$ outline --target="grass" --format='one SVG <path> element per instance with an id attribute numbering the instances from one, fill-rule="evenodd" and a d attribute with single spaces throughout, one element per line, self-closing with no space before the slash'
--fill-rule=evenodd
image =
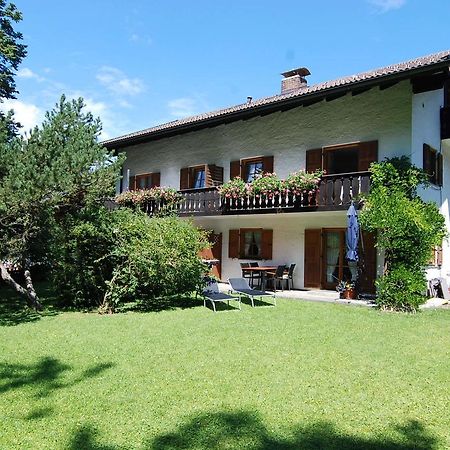
<path id="1" fill-rule="evenodd" d="M 392 314 L 357 307 L 279 300 L 277 307 L 243 307 L 242 311 L 222 310 L 216 314 L 200 305 L 157 312 L 131 312 L 109 316 L 100 316 L 94 313 L 62 312 L 52 309 L 41 317 L 13 307 L 0 309 L 0 449 L 242 449 L 434 449 L 450 447 L 448 419 L 450 311 L 429 311 L 414 315 Z M 7 294 L 0 289 L 0 299 Z"/>

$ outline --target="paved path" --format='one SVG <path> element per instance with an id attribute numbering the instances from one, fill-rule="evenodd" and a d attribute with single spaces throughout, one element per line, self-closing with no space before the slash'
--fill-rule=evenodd
<path id="1" fill-rule="evenodd" d="M 275 295 L 278 298 L 286 298 L 298 301 L 307 301 L 320 302 L 335 303 L 370 307 L 374 305 L 364 300 L 346 300 L 340 299 L 337 291 L 313 289 L 305 289 L 303 290 L 293 290 L 277 291 Z M 223 292 L 228 292 L 229 286 L 227 283 L 219 283 L 219 289 Z"/>

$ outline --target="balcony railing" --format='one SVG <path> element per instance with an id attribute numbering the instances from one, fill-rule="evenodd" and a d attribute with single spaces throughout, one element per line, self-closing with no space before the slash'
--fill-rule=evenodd
<path id="1" fill-rule="evenodd" d="M 370 185 L 370 172 L 357 172 L 335 175 L 329 175 L 322 177 L 317 192 L 294 195 L 282 193 L 270 197 L 263 195 L 259 197 L 246 197 L 237 199 L 227 198 L 222 198 L 216 188 L 200 189 L 181 191 L 182 198 L 177 207 L 177 212 L 180 216 L 243 214 L 280 212 L 293 212 L 323 210 L 337 210 L 347 208 L 352 200 L 356 200 L 361 193 L 368 193 Z M 156 204 L 149 207 L 147 212 L 151 214 L 161 206 Z"/>

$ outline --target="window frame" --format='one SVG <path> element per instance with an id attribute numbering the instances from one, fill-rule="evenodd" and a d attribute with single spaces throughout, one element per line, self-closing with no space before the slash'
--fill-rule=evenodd
<path id="1" fill-rule="evenodd" d="M 258 174 L 263 174 L 264 172 L 264 163 L 263 156 L 259 156 L 261 157 L 255 157 L 242 159 L 241 162 L 241 168 L 242 166 L 241 174 L 243 181 L 247 183 L 254 181 Z M 254 177 L 250 180 L 248 178 L 248 174 L 249 166 L 253 164 L 260 164 L 261 166 L 261 171 L 258 173 L 255 171 Z"/>
<path id="2" fill-rule="evenodd" d="M 191 178 L 192 182 L 192 186 L 189 187 L 189 189 L 202 189 L 206 188 L 206 165 L 200 165 L 198 166 L 194 166 L 189 168 L 192 174 Z M 196 186 L 197 176 L 198 172 L 199 173 L 203 171 L 203 176 L 200 177 L 200 179 L 203 179 L 203 185 L 201 186 Z"/>
<path id="3" fill-rule="evenodd" d="M 443 186 L 443 164 L 442 155 L 439 151 L 428 144 L 423 143 L 423 169 L 429 177 L 429 182 L 436 186 Z"/>
<path id="4" fill-rule="evenodd" d="M 159 172 L 148 172 L 150 173 L 145 173 L 137 174 L 132 177 L 133 182 L 133 186 L 129 186 L 129 190 L 132 191 L 136 191 L 141 190 L 150 189 L 156 186 L 155 182 L 154 181 L 154 175 L 158 173 Z M 146 187 L 140 187 L 140 180 L 145 179 L 146 179 L 145 186 Z"/>
<path id="5" fill-rule="evenodd" d="M 263 242 L 262 244 L 263 236 L 263 228 L 240 228 L 239 230 L 240 234 L 240 238 L 239 259 L 245 259 L 262 260 L 262 250 Z M 245 238 L 247 233 L 259 233 L 260 237 L 259 248 L 259 255 L 255 255 L 245 254 L 245 243 L 246 239 Z"/>

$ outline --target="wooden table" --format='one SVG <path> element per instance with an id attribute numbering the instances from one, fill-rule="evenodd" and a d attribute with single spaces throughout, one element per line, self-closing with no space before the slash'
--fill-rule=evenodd
<path id="1" fill-rule="evenodd" d="M 258 266 L 256 267 L 250 267 L 242 268 L 243 273 L 244 272 L 254 273 L 260 273 L 261 275 L 261 290 L 265 290 L 266 278 L 267 271 L 268 272 L 274 272 L 277 270 L 277 266 Z"/>

